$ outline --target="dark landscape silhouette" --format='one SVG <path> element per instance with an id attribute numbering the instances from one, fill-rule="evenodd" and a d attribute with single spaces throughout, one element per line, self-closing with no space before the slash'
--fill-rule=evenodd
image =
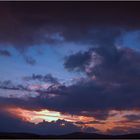
<path id="1" fill-rule="evenodd" d="M 44 139 L 48 138 L 52 139 L 50 138 L 57 139 L 64 139 L 62 138 L 69 139 L 75 139 L 73 138 L 80 139 L 95 139 L 93 138 L 98 139 L 121 139 L 119 138 L 128 139 L 139 139 L 140 137 L 140 133 L 131 134 L 117 135 L 108 135 L 93 133 L 86 133 L 80 132 L 77 132 L 68 134 L 60 135 L 39 135 L 31 133 L 0 133 L 0 139 L 15 139 L 19 138 L 24 139 L 30 138 L 31 139 Z"/>

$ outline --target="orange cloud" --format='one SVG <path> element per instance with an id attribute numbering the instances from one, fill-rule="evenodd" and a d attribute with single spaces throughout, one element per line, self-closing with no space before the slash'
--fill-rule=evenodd
<path id="1" fill-rule="evenodd" d="M 31 122 L 36 124 L 43 121 L 51 122 L 52 121 L 56 121 L 60 119 L 63 120 L 70 122 L 81 127 L 82 128 L 88 127 L 95 128 L 104 133 L 108 132 L 107 131 L 112 129 L 116 127 L 121 127 L 125 128 L 134 127 L 140 124 L 140 122 L 138 119 L 137 121 L 138 123 L 137 123 L 133 121 L 128 122 L 126 118 L 125 119 L 125 115 L 140 115 L 140 111 L 136 110 L 122 111 L 111 110 L 109 113 L 109 117 L 105 120 L 98 120 L 93 117 L 85 116 L 73 115 L 67 114 L 63 114 L 57 111 L 52 111 L 47 109 L 38 111 L 29 110 L 15 107 L 11 107 L 6 109 L 8 112 L 17 117 L 20 118 L 25 121 Z M 81 123 L 76 123 L 78 122 L 83 122 Z"/>

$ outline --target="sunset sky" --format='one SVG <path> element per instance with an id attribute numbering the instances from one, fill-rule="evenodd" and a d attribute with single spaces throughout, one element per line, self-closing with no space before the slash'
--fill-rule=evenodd
<path id="1" fill-rule="evenodd" d="M 24 132 L 42 134 L 65 134 L 75 132 L 89 132 L 105 134 L 115 134 L 140 133 L 140 2 L 0 2 L 0 132 Z"/>

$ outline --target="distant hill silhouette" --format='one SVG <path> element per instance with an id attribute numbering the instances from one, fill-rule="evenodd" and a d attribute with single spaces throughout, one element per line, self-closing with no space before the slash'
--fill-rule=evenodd
<path id="1" fill-rule="evenodd" d="M 66 139 L 74 139 L 72 138 L 79 139 L 83 139 L 81 138 L 90 139 L 94 139 L 92 138 L 99 139 L 105 139 L 103 138 L 112 139 L 116 139 L 123 138 L 132 139 L 130 138 L 136 139 L 140 139 L 140 133 L 136 134 L 132 134 L 120 135 L 107 135 L 92 133 L 88 133 L 77 132 L 73 133 L 64 135 L 40 135 L 29 133 L 0 133 L 0 139 L 15 139 L 19 138 L 24 139 L 28 138 L 33 139 L 44 139 L 48 138 L 61 139 L 65 138 Z"/>

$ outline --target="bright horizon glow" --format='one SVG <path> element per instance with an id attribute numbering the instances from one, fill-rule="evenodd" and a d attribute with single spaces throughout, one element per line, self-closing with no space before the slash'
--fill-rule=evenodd
<path id="1" fill-rule="evenodd" d="M 6 109 L 9 113 L 23 120 L 24 121 L 30 122 L 36 124 L 37 124 L 44 121 L 49 122 L 60 120 L 64 120 L 68 122 L 70 122 L 80 127 L 81 127 L 81 129 L 90 127 L 91 128 L 95 128 L 104 133 L 105 133 L 109 130 L 111 130 L 116 127 L 132 127 L 132 128 L 138 125 L 139 125 L 140 121 L 138 119 L 136 124 L 136 122 L 127 122 L 127 119 L 123 116 L 128 115 L 140 115 L 140 111 L 136 110 L 129 111 L 127 110 L 120 111 L 112 110 L 108 113 L 110 114 L 108 118 L 105 120 L 101 120 L 100 119 L 100 123 L 93 123 L 99 120 L 93 117 L 87 116 L 73 115 L 67 114 L 63 114 L 57 111 L 53 111 L 46 109 L 37 111 L 33 110 L 22 109 L 22 108 L 11 107 Z M 78 122 L 83 122 L 83 124 L 77 123 Z M 61 125 L 64 126 L 65 124 Z M 89 123 L 90 122 L 92 123 Z"/>

